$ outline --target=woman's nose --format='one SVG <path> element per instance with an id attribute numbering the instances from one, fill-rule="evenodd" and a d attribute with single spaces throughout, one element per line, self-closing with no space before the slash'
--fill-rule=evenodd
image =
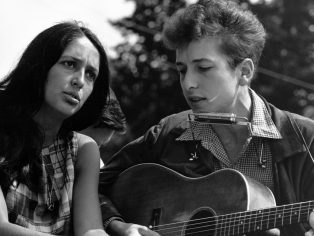
<path id="1" fill-rule="evenodd" d="M 74 75 L 71 82 L 71 85 L 74 86 L 81 88 L 84 84 L 84 71 L 82 70 L 78 71 L 74 74 Z"/>

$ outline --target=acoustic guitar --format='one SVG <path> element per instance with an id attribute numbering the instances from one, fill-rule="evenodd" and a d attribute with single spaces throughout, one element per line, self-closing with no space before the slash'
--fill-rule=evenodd
<path id="1" fill-rule="evenodd" d="M 314 206 L 313 201 L 304 202 L 280 206 L 276 206 L 274 197 L 271 191 L 259 182 L 245 176 L 236 170 L 228 169 L 217 171 L 209 175 L 197 178 L 188 178 L 170 169 L 157 164 L 140 164 L 123 171 L 113 186 L 110 197 L 119 211 L 128 222 L 144 225 L 164 236 L 175 236 L 179 235 L 190 236 L 214 235 L 218 236 L 241 235 L 251 232 L 263 231 L 268 229 L 277 228 L 285 225 L 309 221 L 308 217 Z"/>

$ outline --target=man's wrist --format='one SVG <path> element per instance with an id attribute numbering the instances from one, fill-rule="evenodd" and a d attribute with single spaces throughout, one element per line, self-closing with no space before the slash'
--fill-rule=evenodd
<path id="1" fill-rule="evenodd" d="M 113 216 L 109 218 L 103 223 L 104 230 L 108 233 L 108 231 L 110 231 L 109 227 L 108 227 L 113 221 L 117 221 L 124 222 L 124 221 L 121 217 L 117 216 Z"/>

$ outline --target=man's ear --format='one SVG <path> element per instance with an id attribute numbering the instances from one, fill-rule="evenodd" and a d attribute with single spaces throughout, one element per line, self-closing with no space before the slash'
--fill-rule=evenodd
<path id="1" fill-rule="evenodd" d="M 246 85 L 250 85 L 251 81 L 253 78 L 255 69 L 253 61 L 249 58 L 245 58 L 238 66 L 239 72 L 240 72 L 239 79 L 239 85 L 243 86 Z"/>

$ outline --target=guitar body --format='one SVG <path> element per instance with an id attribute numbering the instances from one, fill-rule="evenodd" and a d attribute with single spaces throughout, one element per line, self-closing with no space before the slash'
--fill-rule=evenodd
<path id="1" fill-rule="evenodd" d="M 272 192 L 266 187 L 254 180 L 246 177 L 236 170 L 224 169 L 203 177 L 197 178 L 189 178 L 167 168 L 157 164 L 141 164 L 132 167 L 122 172 L 112 189 L 110 197 L 113 202 L 126 221 L 143 225 L 150 226 L 162 235 L 167 235 L 171 236 L 178 235 L 233 235 L 231 231 L 226 234 L 221 234 L 221 225 L 217 225 L 215 220 L 209 225 L 207 220 L 204 228 L 207 233 L 202 234 L 201 231 L 194 231 L 193 223 L 197 222 L 199 227 L 202 223 L 202 219 L 208 219 L 208 217 L 214 219 L 220 215 L 268 207 L 275 206 L 275 201 Z M 180 222 L 185 222 L 182 226 L 178 227 Z"/>

